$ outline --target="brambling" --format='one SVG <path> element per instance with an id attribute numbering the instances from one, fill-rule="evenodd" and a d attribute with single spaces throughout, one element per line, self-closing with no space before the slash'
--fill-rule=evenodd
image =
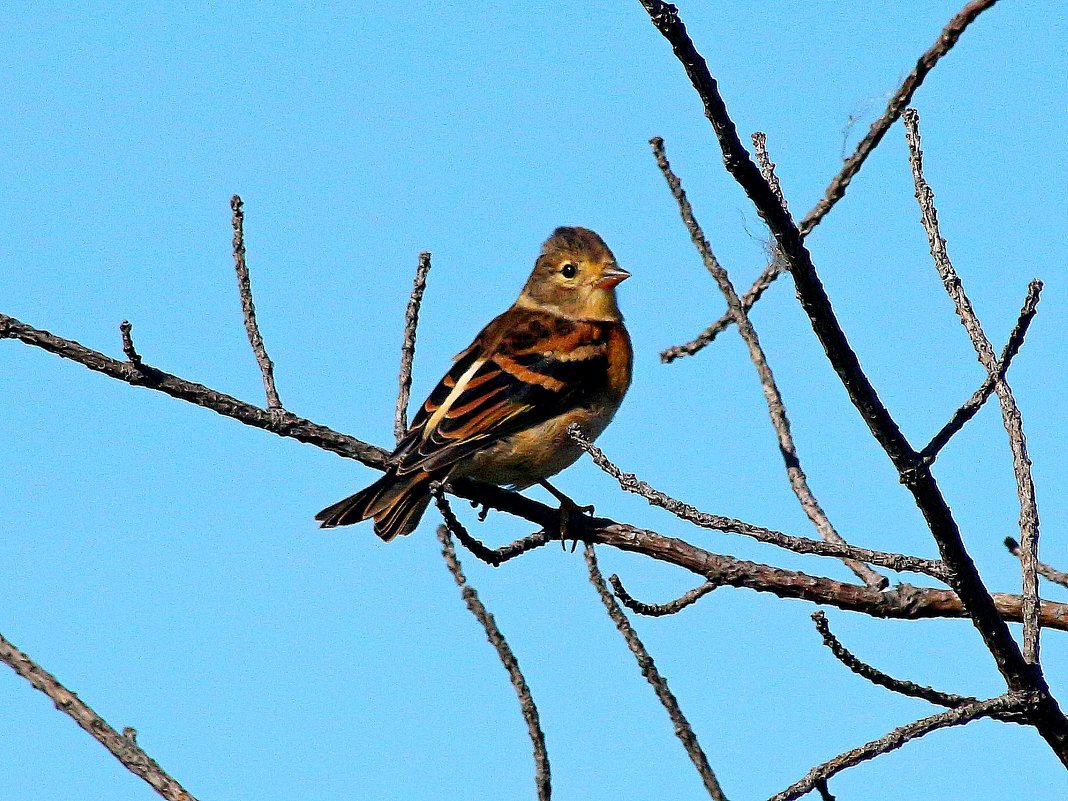
<path id="1" fill-rule="evenodd" d="M 525 287 L 513 306 L 489 323 L 459 355 L 420 409 L 389 460 L 385 475 L 363 490 L 321 511 L 316 517 L 324 529 L 374 518 L 374 531 L 385 541 L 414 531 L 429 502 L 433 483 L 463 477 L 519 489 L 542 483 L 561 503 L 562 523 L 577 506 L 545 480 L 575 462 L 583 451 L 566 432 L 575 423 L 593 440 L 612 419 L 631 381 L 632 349 L 616 300 L 615 287 L 631 275 L 617 265 L 613 254 L 597 234 L 585 228 L 561 227 L 545 243 Z"/>

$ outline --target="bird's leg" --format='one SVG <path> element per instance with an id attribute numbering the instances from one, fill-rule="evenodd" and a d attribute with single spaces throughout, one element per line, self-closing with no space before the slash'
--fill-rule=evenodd
<path id="1" fill-rule="evenodd" d="M 562 547 L 567 548 L 565 543 L 570 515 L 574 512 L 592 515 L 595 509 L 593 505 L 581 506 L 553 486 L 546 480 L 542 479 L 538 483 L 550 492 L 560 502 L 560 530 Z M 572 549 L 573 553 L 577 545 L 577 538 Z"/>

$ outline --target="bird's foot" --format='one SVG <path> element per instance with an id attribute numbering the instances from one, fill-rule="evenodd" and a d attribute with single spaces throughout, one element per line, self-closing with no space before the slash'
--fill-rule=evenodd
<path id="1" fill-rule="evenodd" d="M 559 530 L 562 548 L 566 550 L 566 543 L 571 515 L 575 513 L 593 515 L 595 509 L 594 505 L 580 505 L 544 480 L 539 483 L 547 489 L 560 503 L 559 512 Z M 577 547 L 578 538 L 574 538 L 571 551 L 573 554 Z"/>
<path id="2" fill-rule="evenodd" d="M 573 513 L 586 514 L 592 516 L 595 510 L 594 505 L 578 505 L 569 500 L 561 503 L 559 511 L 560 513 L 560 527 L 561 543 L 562 549 L 566 550 L 566 542 L 569 526 L 570 518 Z M 572 539 L 571 553 L 575 552 L 577 548 L 578 538 Z"/>

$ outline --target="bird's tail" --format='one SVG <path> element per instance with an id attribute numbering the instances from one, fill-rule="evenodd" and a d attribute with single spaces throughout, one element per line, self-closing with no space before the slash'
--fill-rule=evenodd
<path id="1" fill-rule="evenodd" d="M 356 523 L 374 517 L 374 532 L 387 542 L 399 535 L 407 535 L 416 528 L 430 500 L 430 485 L 434 479 L 434 475 L 421 471 L 399 476 L 394 470 L 389 470 L 386 474 L 363 490 L 324 509 L 315 516 L 323 529 Z"/>

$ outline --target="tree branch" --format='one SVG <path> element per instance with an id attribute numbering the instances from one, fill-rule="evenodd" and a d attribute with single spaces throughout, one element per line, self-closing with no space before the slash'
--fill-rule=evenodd
<path id="1" fill-rule="evenodd" d="M 52 675 L 40 667 L 28 656 L 0 635 L 0 659 L 35 688 L 49 697 L 58 709 L 73 719 L 77 725 L 100 743 L 130 771 L 148 783 L 160 796 L 169 801 L 197 801 L 186 790 L 139 747 L 132 736 L 125 736 L 119 733 L 97 714 L 74 693 L 67 689 Z"/>
<path id="2" fill-rule="evenodd" d="M 145 365 L 136 368 L 127 362 L 116 360 L 71 340 L 64 339 L 44 330 L 37 329 L 9 316 L 0 314 L 0 338 L 12 338 L 76 362 L 92 370 L 136 386 L 142 386 L 203 407 L 251 426 L 301 441 L 358 461 L 368 466 L 383 469 L 388 454 L 385 450 L 280 410 L 274 414 L 226 394 Z"/>
<path id="3" fill-rule="evenodd" d="M 675 614 L 691 605 L 716 589 L 719 585 L 709 581 L 687 592 L 675 600 L 662 604 L 650 604 L 639 601 L 629 594 L 616 574 L 609 576 L 609 581 L 617 598 L 630 610 L 643 615 L 657 617 Z"/>
<path id="4" fill-rule="evenodd" d="M 716 554 L 676 539 L 606 518 L 573 517 L 568 536 L 637 553 L 671 564 L 723 585 L 748 589 L 864 613 L 879 618 L 916 619 L 935 617 L 961 618 L 967 616 L 956 592 L 900 585 L 880 593 L 865 587 Z M 151 368 L 147 376 L 125 363 L 0 313 L 0 338 L 14 338 L 135 386 L 143 386 L 198 405 L 251 426 L 312 445 L 377 469 L 385 469 L 387 451 L 286 412 L 276 418 L 265 410 L 209 388 Z M 459 497 L 526 519 L 545 529 L 542 535 L 534 535 L 498 550 L 511 557 L 540 544 L 541 536 L 550 541 L 560 541 L 558 509 L 502 488 L 467 480 L 451 481 L 450 490 Z M 1068 604 L 1042 602 L 1042 626 L 1068 632 Z M 1020 621 L 1021 596 L 994 594 L 995 609 L 1005 620 Z M 817 547 L 832 548 L 827 544 L 813 541 Z"/>
<path id="5" fill-rule="evenodd" d="M 1025 693 L 1011 692 L 1004 695 L 955 708 L 914 722 L 893 730 L 883 737 L 846 752 L 814 768 L 803 778 L 768 801 L 793 801 L 816 788 L 818 782 L 823 782 L 844 770 L 899 748 L 908 742 L 942 728 L 962 725 L 983 717 L 994 717 L 1011 712 L 1023 714 L 1037 705 L 1037 699 Z"/>
<path id="6" fill-rule="evenodd" d="M 1052 582 L 1064 587 L 1068 587 L 1068 572 L 1058 570 L 1041 561 L 1037 561 L 1036 566 L 1039 574 Z M 1016 540 L 1011 537 L 1006 537 L 1004 543 L 1007 549 L 1015 556 L 1020 558 L 1022 555 L 1019 544 Z"/>
<path id="7" fill-rule="evenodd" d="M 845 193 L 852 180 L 859 172 L 864 163 L 899 117 L 934 66 L 952 49 L 968 26 L 984 11 L 995 5 L 998 0 L 976 0 L 967 4 L 947 23 L 932 46 L 922 54 L 914 68 L 891 98 L 883 115 L 872 124 L 867 135 L 859 142 L 853 154 L 845 160 L 841 169 L 825 190 L 824 196 L 806 215 L 799 224 L 801 235 L 806 236 L 818 225 Z M 683 356 L 695 354 L 709 344 L 735 320 L 729 310 L 691 341 L 665 350 L 660 354 L 662 362 L 669 363 Z M 776 259 L 769 263 L 750 289 L 741 298 L 744 309 L 750 309 L 782 271 L 782 263 Z"/>
<path id="8" fill-rule="evenodd" d="M 469 533 L 456 516 L 451 507 L 440 484 L 436 482 L 431 486 L 431 492 L 447 527 L 475 557 L 494 567 L 498 567 L 505 562 L 548 543 L 552 540 L 545 531 L 540 531 L 497 549 L 490 548 Z"/>
<path id="9" fill-rule="evenodd" d="M 405 315 L 404 337 L 401 352 L 401 361 L 398 378 L 399 386 L 395 416 L 394 432 L 398 443 L 406 432 L 408 426 L 407 415 L 412 377 L 412 364 L 414 359 L 419 310 L 426 285 L 427 278 L 431 265 L 431 253 L 423 251 L 419 256 L 419 261 Z"/>
<path id="10" fill-rule="evenodd" d="M 1039 670 L 1040 624 L 1038 612 L 1039 596 L 1037 567 L 1039 539 L 1039 521 L 1037 503 L 1020 411 L 1009 386 L 1002 375 L 998 377 L 1000 365 L 965 292 L 962 283 L 949 258 L 945 240 L 940 233 L 933 193 L 924 177 L 918 112 L 910 108 L 905 111 L 904 120 L 917 199 L 936 268 L 976 351 L 981 364 L 995 381 L 995 390 L 999 397 L 1003 420 L 1009 439 L 1020 507 L 1021 561 L 1024 604 L 1024 659 Z"/>
<path id="11" fill-rule="evenodd" d="M 608 459 L 576 426 L 572 425 L 567 432 L 591 457 L 596 465 L 615 479 L 623 490 L 643 497 L 652 505 L 665 509 L 681 519 L 703 528 L 742 535 L 798 553 L 841 557 L 845 556 L 896 570 L 922 573 L 944 581 L 948 578 L 945 567 L 941 562 L 906 555 L 876 551 L 833 542 L 823 542 L 795 536 L 753 525 L 733 518 L 701 512 L 694 507 L 671 497 L 640 480 L 632 473 L 625 473 Z M 876 586 L 872 585 L 874 589 L 882 589 L 885 583 Z"/>
<path id="12" fill-rule="evenodd" d="M 997 363 L 997 369 L 992 373 L 988 373 L 984 381 L 968 401 L 963 404 L 946 424 L 920 453 L 921 458 L 926 462 L 931 463 L 936 459 L 939 452 L 950 440 L 979 410 L 993 392 L 997 382 L 1004 378 L 1013 359 L 1022 345 L 1028 329 L 1037 312 L 1037 306 L 1043 286 L 1042 281 L 1034 280 L 1029 283 L 1028 290 L 1021 312 Z"/>
<path id="13" fill-rule="evenodd" d="M 136 350 L 132 338 L 132 324 L 127 320 L 123 320 L 119 326 L 123 351 L 132 366 L 139 370 L 143 369 L 143 364 L 142 359 Z"/>
<path id="14" fill-rule="evenodd" d="M 846 648 L 830 630 L 826 615 L 820 610 L 811 615 L 824 644 L 841 663 L 854 673 L 877 685 L 899 694 L 924 700 L 933 704 L 950 708 L 955 708 L 979 702 L 977 698 L 944 692 L 906 680 L 897 679 L 863 662 Z M 1000 720 L 1017 723 L 1026 722 L 1021 720 L 1018 712 L 1007 712 L 994 715 Z"/>
<path id="15" fill-rule="evenodd" d="M 442 525 L 437 528 L 437 535 L 442 547 L 442 554 L 449 570 L 461 591 L 461 595 L 468 608 L 485 630 L 488 640 L 495 648 L 516 692 L 532 743 L 535 765 L 535 783 L 539 801 L 549 801 L 551 794 L 550 767 L 537 707 L 515 656 L 491 614 L 481 602 L 476 591 L 468 583 L 454 549 L 447 526 Z"/>
<path id="16" fill-rule="evenodd" d="M 593 545 L 586 543 L 584 555 L 590 574 L 590 579 L 609 615 L 634 655 L 643 675 L 652 686 L 674 725 L 675 732 L 701 777 L 705 787 L 713 801 L 728 801 L 725 796 L 703 750 L 700 746 L 690 724 L 682 712 L 675 697 L 624 613 L 608 589 L 598 566 Z"/>
<path id="17" fill-rule="evenodd" d="M 245 258 L 245 248 L 243 234 L 243 202 L 239 195 L 233 195 L 231 200 L 233 235 L 233 255 L 246 331 L 253 351 L 261 372 L 266 395 L 268 408 L 272 410 L 282 410 L 282 405 L 275 386 L 272 362 L 267 354 L 264 343 L 259 331 L 251 290 L 250 277 Z"/>
<path id="18" fill-rule="evenodd" d="M 693 213 L 691 205 L 676 174 L 672 170 L 666 156 L 662 138 L 654 138 L 650 142 L 658 165 L 677 203 L 682 219 L 705 266 L 721 290 L 756 369 L 785 466 L 789 483 L 801 506 L 823 540 L 843 546 L 848 545 L 835 529 L 810 488 L 797 453 L 783 399 L 756 332 L 738 296 L 726 270 L 718 261 Z M 842 560 L 860 579 L 870 586 L 880 589 L 888 585 L 888 580 L 862 562 L 851 558 Z M 774 181 L 773 166 L 765 151 L 765 178 Z M 782 209 L 786 210 L 786 203 L 777 184 L 773 184 Z"/>
<path id="19" fill-rule="evenodd" d="M 872 386 L 840 326 L 799 231 L 744 148 L 707 65 L 692 43 L 675 7 L 660 0 L 641 0 L 655 26 L 670 44 L 698 93 L 721 148 L 726 169 L 745 191 L 774 236 L 793 277 L 799 299 L 828 358 L 868 427 L 890 458 L 928 524 L 950 572 L 949 580 L 991 653 L 1010 690 L 1037 692 L 1042 698 L 1042 713 L 1035 716 L 1035 726 L 1062 762 L 1068 767 L 1068 722 L 1035 664 L 1026 660 L 997 609 L 965 547 L 956 522 L 928 466 L 920 460 Z"/>

